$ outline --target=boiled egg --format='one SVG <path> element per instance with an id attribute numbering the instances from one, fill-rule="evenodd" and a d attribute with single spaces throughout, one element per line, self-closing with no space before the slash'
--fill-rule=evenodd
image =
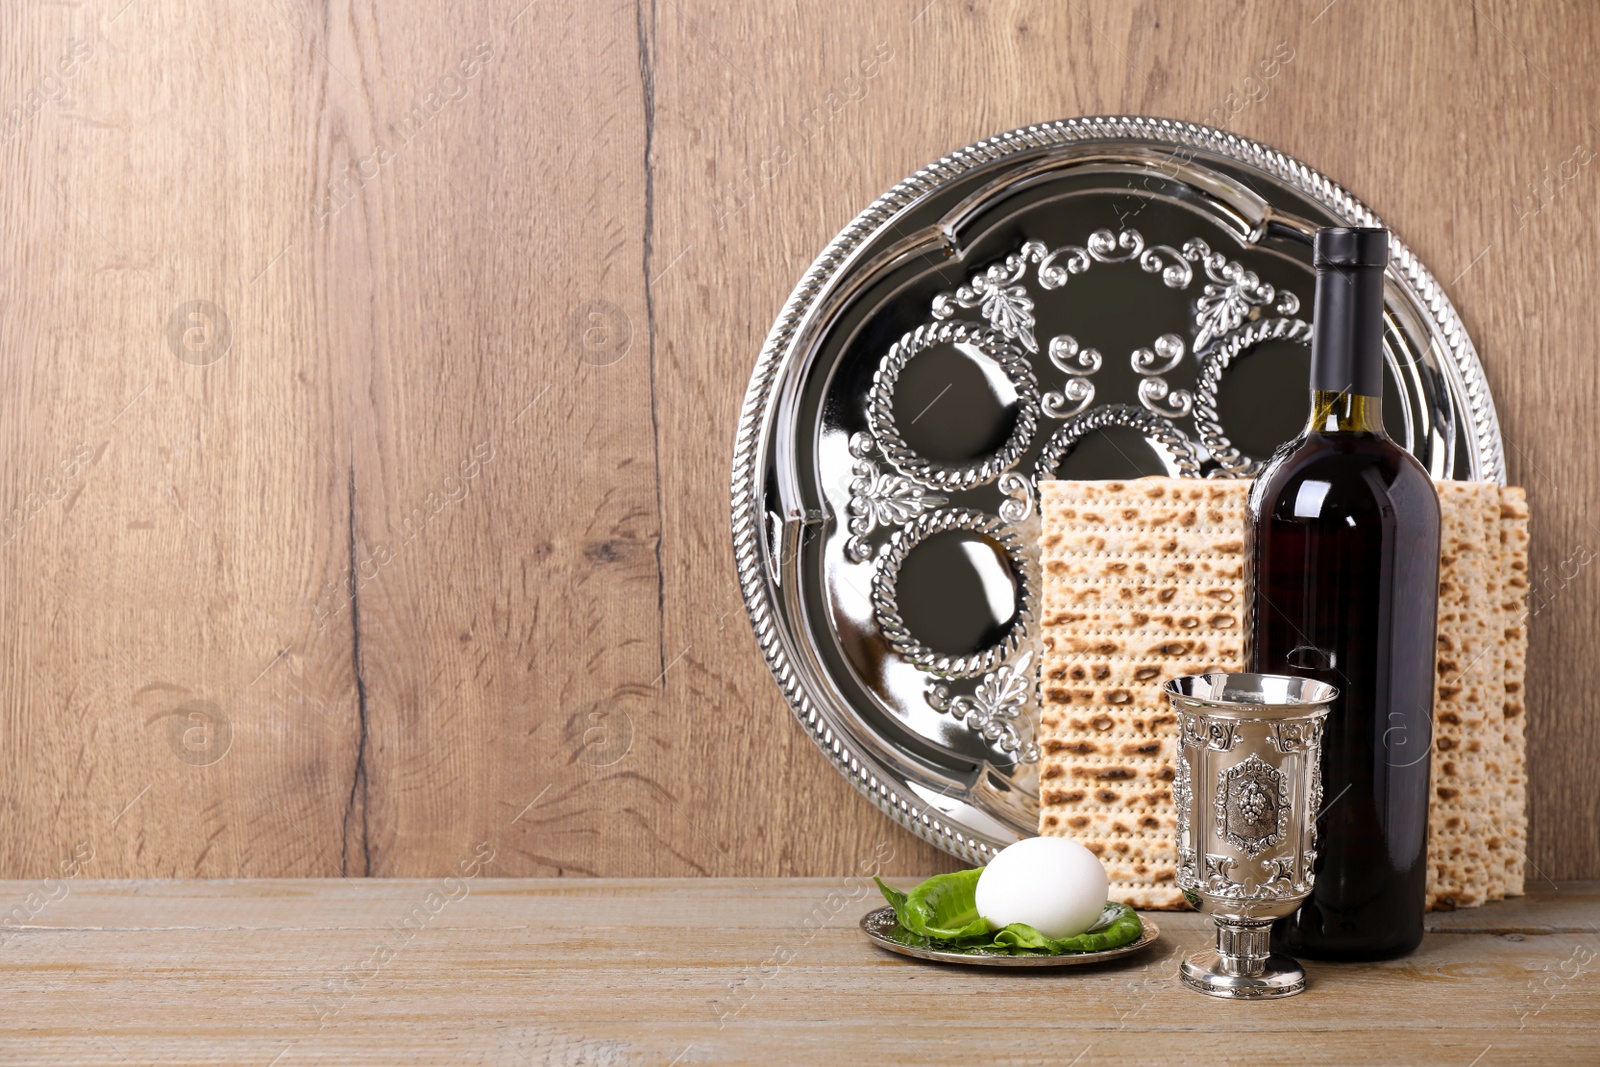
<path id="1" fill-rule="evenodd" d="M 976 904 L 978 912 L 995 931 L 1012 923 L 1025 923 L 1051 939 L 1076 936 L 1087 930 L 1101 915 L 1108 898 L 1108 877 L 1099 859 L 1083 845 L 1063 837 L 1035 837 L 1021 840 L 1004 848 L 985 867 L 976 886 Z"/>

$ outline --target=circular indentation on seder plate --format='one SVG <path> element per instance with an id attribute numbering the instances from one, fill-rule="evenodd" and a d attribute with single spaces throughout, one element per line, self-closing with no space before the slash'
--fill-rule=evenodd
<path id="1" fill-rule="evenodd" d="M 1137 430 L 1123 427 L 1108 427 L 1085 434 L 1057 465 L 1055 477 L 1068 480 L 1133 479 L 1164 472 L 1163 453 Z"/>
<path id="2" fill-rule="evenodd" d="M 979 462 L 1004 448 L 1014 431 L 1022 404 L 1017 388 L 997 361 L 970 345 L 943 344 L 932 347 L 907 364 L 900 373 L 893 398 L 894 420 L 908 449 L 948 468 Z"/>
<path id="3" fill-rule="evenodd" d="M 897 598 L 903 622 L 915 637 L 937 653 L 957 656 L 971 654 L 1002 642 L 1016 620 L 1020 607 L 1021 586 L 1002 545 L 992 539 L 972 532 L 958 530 L 934 534 L 909 551 L 897 581 Z"/>
<path id="4" fill-rule="evenodd" d="M 1001 334 L 974 323 L 944 321 L 907 332 L 884 356 L 874 376 L 867 407 L 868 426 L 888 459 L 903 473 L 932 488 L 962 490 L 992 482 L 1031 445 L 1037 426 L 1038 387 L 1031 365 Z"/>
<path id="5" fill-rule="evenodd" d="M 1234 363 L 1226 373 L 1223 389 L 1218 398 L 1219 421 L 1226 427 L 1234 444 L 1247 455 L 1269 457 L 1284 442 L 1295 438 L 1304 428 L 1309 415 L 1309 348 L 1291 341 L 1279 340 L 1264 343 L 1251 353 L 1251 358 Z"/>
<path id="6" fill-rule="evenodd" d="M 1123 479 L 1151 475 L 1198 477 L 1201 467 L 1190 440 L 1166 419 L 1126 404 L 1103 405 L 1068 420 L 1048 438 L 1035 465 L 1035 479 Z"/>
<path id="7" fill-rule="evenodd" d="M 1203 359 L 1194 394 L 1194 422 L 1200 440 L 1224 470 L 1236 476 L 1253 477 L 1280 444 L 1297 436 L 1306 423 L 1310 399 L 1304 386 L 1309 370 L 1310 323 L 1299 319 L 1273 318 L 1248 323 L 1222 338 Z"/>
<path id="8" fill-rule="evenodd" d="M 871 596 L 878 625 L 893 650 L 927 672 L 946 678 L 985 674 L 1006 660 L 1018 647 L 1034 611 L 1034 593 L 1029 584 L 1021 539 L 1002 519 L 969 509 L 945 509 L 924 514 L 896 532 L 878 561 Z"/>

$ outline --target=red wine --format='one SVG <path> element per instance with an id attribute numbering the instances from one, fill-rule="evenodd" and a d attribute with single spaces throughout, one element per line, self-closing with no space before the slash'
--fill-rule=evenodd
<path id="1" fill-rule="evenodd" d="M 1276 923 L 1272 939 L 1291 953 L 1330 959 L 1382 959 L 1407 954 L 1421 942 L 1424 905 L 1439 543 L 1439 500 L 1427 471 L 1384 433 L 1381 414 L 1383 271 L 1387 258 L 1387 232 L 1382 229 L 1320 229 L 1313 245 L 1317 275 L 1312 347 L 1312 415 L 1305 433 L 1279 450 L 1257 479 L 1251 495 L 1251 622 L 1247 655 L 1253 671 L 1316 677 L 1339 688 L 1324 734 L 1322 811 L 1317 815 L 1318 853 L 1313 890 L 1298 912 Z"/>

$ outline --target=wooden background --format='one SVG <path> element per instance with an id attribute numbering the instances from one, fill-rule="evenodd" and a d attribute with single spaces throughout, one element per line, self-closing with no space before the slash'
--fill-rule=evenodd
<path id="1" fill-rule="evenodd" d="M 1142 113 L 1217 123 L 1290 152 L 1345 184 L 1382 214 L 1442 280 L 1480 348 L 1502 417 L 1512 478 L 1529 487 L 1536 521 L 1530 716 L 1533 878 L 1600 877 L 1600 749 L 1596 418 L 1600 413 L 1596 131 L 1600 14 L 1592 3 L 1314 1 L 1301 4 L 901 1 L 881 4 L 511 0 L 489 4 L 108 0 L 0 7 L 0 508 L 0 876 L 440 876 L 490 842 L 498 875 L 926 873 L 950 862 L 894 827 L 831 770 L 781 703 L 750 635 L 733 579 L 725 490 L 737 411 L 756 352 L 791 286 L 829 238 L 883 189 L 944 151 L 1020 124 L 1077 114 Z"/>

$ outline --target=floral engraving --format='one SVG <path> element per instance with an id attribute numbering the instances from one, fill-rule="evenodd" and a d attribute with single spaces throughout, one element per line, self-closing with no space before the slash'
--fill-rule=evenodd
<path id="1" fill-rule="evenodd" d="M 992 328 L 1007 338 L 1018 341 L 1031 353 L 1038 353 L 1038 345 L 1033 332 L 1035 320 L 1032 314 L 1034 303 L 1021 281 L 1030 261 L 1037 259 L 1044 246 L 1030 241 L 1020 252 L 1009 255 L 1003 260 L 972 276 L 968 285 L 957 288 L 953 294 L 940 294 L 934 299 L 932 311 L 934 319 L 950 318 L 957 308 L 977 308 Z"/>
<path id="2" fill-rule="evenodd" d="M 1246 892 L 1246 887 L 1232 877 L 1232 870 L 1238 863 L 1234 857 L 1210 853 L 1204 855 L 1204 887 L 1209 894 L 1225 898 L 1242 898 Z"/>
<path id="3" fill-rule="evenodd" d="M 1182 418 L 1192 411 L 1193 397 L 1187 389 L 1171 390 L 1167 381 L 1160 376 L 1174 370 L 1181 362 L 1187 350 L 1183 337 L 1168 332 L 1158 337 L 1151 346 L 1135 349 L 1130 355 L 1130 367 L 1144 378 L 1138 384 L 1138 396 L 1142 405 L 1151 412 L 1168 419 Z"/>
<path id="4" fill-rule="evenodd" d="M 1177 861 L 1177 884 L 1180 889 L 1194 889 L 1197 883 L 1195 868 L 1196 857 L 1194 852 L 1191 820 L 1192 800 L 1190 757 L 1186 751 L 1180 748 L 1176 765 L 1175 776 L 1172 789 L 1176 813 L 1177 839 L 1176 843 Z"/>
<path id="5" fill-rule="evenodd" d="M 1269 724 L 1269 742 L 1278 752 L 1289 753 L 1306 751 L 1320 742 L 1323 733 L 1324 719 L 1318 719 L 1287 721 L 1275 721 Z"/>
<path id="6" fill-rule="evenodd" d="M 1048 347 L 1048 355 L 1052 365 L 1070 376 L 1062 390 L 1048 392 L 1041 397 L 1041 409 L 1050 417 L 1065 419 L 1083 412 L 1095 398 L 1095 387 L 1088 377 L 1099 371 L 1103 364 L 1103 357 L 1097 349 L 1082 347 L 1072 335 L 1062 334 L 1051 338 Z"/>
<path id="7" fill-rule="evenodd" d="M 1114 234 L 1108 228 L 1092 232 L 1083 246 L 1066 245 L 1051 251 L 1040 258 L 1038 273 L 1040 284 L 1047 290 L 1057 289 L 1066 285 L 1071 275 L 1085 273 L 1096 263 L 1115 263 L 1131 261 L 1141 256 L 1145 248 L 1144 239 L 1138 231 L 1129 229 Z M 1160 268 L 1144 267 L 1152 273 Z"/>
<path id="8" fill-rule="evenodd" d="M 1187 389 L 1170 390 L 1167 382 L 1164 378 L 1154 377 L 1141 380 L 1138 387 L 1138 396 L 1142 405 L 1154 414 L 1170 419 L 1180 418 L 1189 414 L 1192 409 L 1193 397 Z"/>
<path id="9" fill-rule="evenodd" d="M 1017 471 L 1008 471 L 1000 477 L 997 484 L 1002 493 L 1006 494 L 1006 499 L 1000 503 L 997 510 L 1000 517 L 1008 523 L 1017 524 L 1024 523 L 1034 512 L 1035 488 L 1033 481 Z"/>
<path id="10" fill-rule="evenodd" d="M 1187 712 L 1182 717 L 1180 725 L 1180 742 L 1184 747 L 1205 748 L 1226 752 L 1233 748 L 1238 738 L 1234 720 L 1209 719 Z"/>
<path id="11" fill-rule="evenodd" d="M 1095 385 L 1085 378 L 1070 378 L 1060 391 L 1053 391 L 1043 394 L 1041 398 L 1041 410 L 1048 416 L 1060 419 L 1070 418 L 1085 411 L 1095 398 Z"/>
<path id="12" fill-rule="evenodd" d="M 1025 714 L 1034 677 L 1030 668 L 1032 652 L 1024 652 L 1014 663 L 1002 665 L 981 679 L 971 696 L 951 697 L 948 685 L 935 684 L 926 691 L 925 698 L 933 708 L 946 712 L 978 733 L 985 739 L 997 743 L 1002 751 L 1015 755 L 1019 762 L 1030 763 L 1039 759 L 1039 748 L 1031 737 L 1031 725 Z"/>
<path id="13" fill-rule="evenodd" d="M 1039 256 L 1038 278 L 1042 287 L 1048 290 L 1058 289 L 1066 285 L 1072 275 L 1085 273 L 1096 263 L 1122 263 L 1136 260 L 1145 273 L 1159 274 L 1164 285 L 1172 289 L 1185 289 L 1193 278 L 1192 268 L 1179 250 L 1163 245 L 1146 248 L 1144 237 L 1137 230 L 1127 229 L 1114 233 L 1107 228 L 1092 232 L 1082 246 L 1066 245 Z M 1037 242 L 1029 242 L 1024 249 L 1044 247 Z"/>
<path id="14" fill-rule="evenodd" d="M 1274 857 L 1263 861 L 1265 868 L 1262 878 L 1258 886 L 1258 892 L 1264 895 L 1281 896 L 1290 896 L 1302 888 L 1297 882 L 1292 858 Z"/>
<path id="15" fill-rule="evenodd" d="M 1204 856 L 1206 873 L 1203 889 L 1212 897 L 1235 902 L 1272 901 L 1304 892 L 1308 887 L 1296 881 L 1291 860 L 1271 857 L 1252 862 L 1248 873 L 1242 877 L 1236 874 L 1240 862 L 1234 857 L 1208 853 Z M 1182 884 L 1182 875 L 1180 871 L 1180 888 L 1185 888 Z"/>
<path id="16" fill-rule="evenodd" d="M 1085 273 L 1096 263 L 1110 264 L 1137 261 L 1144 272 L 1159 275 L 1166 288 L 1185 289 L 1192 281 L 1193 269 L 1189 261 L 1199 257 L 1189 254 L 1190 244 L 1210 251 L 1198 238 L 1186 245 L 1183 252 L 1166 245 L 1148 247 L 1138 230 L 1126 229 L 1116 232 L 1104 228 L 1091 233 L 1083 245 L 1065 245 L 1050 251 L 1039 241 L 1027 241 L 1020 250 L 972 275 L 968 283 L 951 293 L 941 293 L 933 300 L 932 311 L 934 319 L 948 319 L 960 308 L 977 308 L 991 327 L 1009 339 L 1016 340 L 1032 354 L 1039 351 L 1035 334 L 1034 302 L 1023 282 L 1029 264 L 1038 264 L 1037 279 L 1043 290 L 1063 288 L 1073 275 Z"/>
<path id="17" fill-rule="evenodd" d="M 1130 355 L 1130 366 L 1141 375 L 1161 375 L 1169 372 L 1178 366 L 1187 350 L 1183 338 L 1176 334 L 1166 333 L 1157 338 L 1150 348 L 1138 348 Z"/>
<path id="18" fill-rule="evenodd" d="M 1322 814 L 1323 798 L 1323 785 L 1320 758 L 1310 758 L 1308 762 L 1307 809 L 1305 820 L 1305 832 L 1302 840 L 1301 869 L 1305 877 L 1313 870 L 1317 856 L 1318 834 L 1318 820 Z M 1320 744 L 1322 722 L 1318 722 L 1317 738 L 1310 744 Z"/>
<path id="19" fill-rule="evenodd" d="M 872 547 L 868 536 L 879 527 L 898 526 L 945 502 L 945 498 L 927 492 L 916 481 L 901 475 L 883 472 L 871 457 L 876 442 L 870 434 L 858 433 L 851 438 L 849 449 L 856 461 L 852 467 L 853 479 L 849 484 L 848 525 L 851 535 L 846 544 L 845 553 L 855 563 L 865 562 L 871 557 Z"/>
<path id="20" fill-rule="evenodd" d="M 1103 359 L 1100 352 L 1093 348 L 1083 348 L 1072 335 L 1062 334 L 1052 338 L 1049 345 L 1048 354 L 1052 364 L 1060 370 L 1070 375 L 1081 376 L 1091 375 L 1101 369 Z"/>
<path id="21" fill-rule="evenodd" d="M 1169 246 L 1155 246 L 1144 252 L 1140 259 L 1140 267 L 1148 273 L 1160 273 L 1164 285 L 1172 289 L 1183 289 L 1188 287 L 1193 277 L 1193 271 L 1190 264 L 1179 251 Z"/>
<path id="22" fill-rule="evenodd" d="M 1218 252 L 1213 252 L 1203 240 L 1196 238 L 1184 243 L 1183 256 L 1202 265 L 1210 282 L 1203 287 L 1202 296 L 1196 301 L 1196 333 L 1194 349 L 1202 352 L 1215 340 L 1238 327 L 1258 308 L 1278 303 L 1273 311 L 1282 316 L 1293 315 L 1299 308 L 1299 300 L 1291 291 L 1280 295 L 1272 285 L 1262 282 L 1256 274 Z"/>

